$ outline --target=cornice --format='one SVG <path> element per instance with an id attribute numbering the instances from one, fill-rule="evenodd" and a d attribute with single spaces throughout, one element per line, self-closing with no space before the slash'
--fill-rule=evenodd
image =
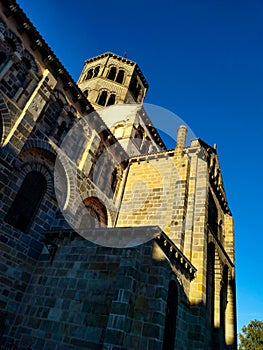
<path id="1" fill-rule="evenodd" d="M 72 98 L 73 103 L 79 103 L 82 112 L 90 112 L 94 110 L 91 104 L 87 99 L 69 73 L 63 65 L 55 54 L 48 45 L 32 23 L 20 7 L 15 0 L 1 0 L 4 7 L 4 15 L 8 18 L 13 17 L 16 22 L 17 26 L 17 30 L 21 35 L 25 33 L 29 39 L 31 49 L 34 51 L 38 50 L 41 56 L 43 62 L 50 70 L 55 77 L 60 79 L 63 83 L 64 89 L 70 91 Z"/>
<path id="2" fill-rule="evenodd" d="M 126 58 L 127 57 L 120 56 L 114 53 L 110 52 L 105 52 L 107 53 L 104 53 L 86 60 L 85 63 L 85 64 L 90 63 L 96 61 L 105 57 L 111 57 L 118 60 L 124 62 L 122 63 L 128 64 L 134 67 L 136 71 L 143 83 L 146 88 L 148 89 L 149 85 L 145 77 L 142 72 L 137 63 L 133 61 Z"/>

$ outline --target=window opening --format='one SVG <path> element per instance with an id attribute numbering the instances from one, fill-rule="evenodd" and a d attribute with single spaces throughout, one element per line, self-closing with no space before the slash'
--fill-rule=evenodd
<path id="1" fill-rule="evenodd" d="M 35 215 L 43 197 L 46 191 L 47 183 L 45 177 L 41 173 L 36 171 L 31 171 L 33 172 L 28 173 L 25 178 L 12 204 L 6 216 L 5 221 L 14 227 L 22 231 L 23 233 L 27 231 Z"/>

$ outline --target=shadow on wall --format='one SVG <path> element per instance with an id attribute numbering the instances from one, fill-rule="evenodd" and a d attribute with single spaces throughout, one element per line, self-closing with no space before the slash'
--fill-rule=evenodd
<path id="1" fill-rule="evenodd" d="M 231 350 L 236 349 L 236 344 L 226 345 L 224 341 L 223 321 L 219 328 L 210 328 L 207 315 L 207 306 L 203 304 L 190 305 L 188 298 L 166 260 L 158 261 L 152 259 L 152 241 L 135 248 L 121 249 L 101 247 L 85 240 L 69 230 L 61 242 L 52 265 L 48 253 L 44 248 L 25 292 L 21 299 L 18 310 L 12 310 L 10 305 L 6 308 L 10 311 L 1 317 L 1 345 L 8 349 L 15 349 L 12 345 L 15 341 L 18 350 L 51 348 L 60 350 L 87 349 L 104 349 L 113 346 L 117 349 L 192 350 L 196 349 Z"/>

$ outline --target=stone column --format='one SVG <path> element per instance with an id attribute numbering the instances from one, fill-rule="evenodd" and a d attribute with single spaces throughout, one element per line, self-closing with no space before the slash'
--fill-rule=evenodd
<path id="1" fill-rule="evenodd" d="M 221 269 L 220 262 L 216 253 L 215 260 L 215 279 L 214 284 L 215 282 L 214 289 L 214 332 L 212 342 L 213 346 L 219 346 L 220 338 L 220 306 L 221 308 L 220 302 L 220 298 L 221 280 L 222 276 L 221 275 Z"/>
<path id="2" fill-rule="evenodd" d="M 234 277 L 233 279 L 231 275 L 229 276 L 230 280 L 230 281 L 228 285 L 227 298 L 227 305 L 225 315 L 225 340 L 226 344 L 229 349 L 235 349 L 236 343 L 236 329 L 235 308 L 235 290 Z"/>
<path id="3" fill-rule="evenodd" d="M 224 225 L 225 243 L 225 249 L 231 259 L 233 263 L 235 263 L 234 248 L 234 225 L 232 216 L 228 214 L 225 214 L 224 219 Z"/>

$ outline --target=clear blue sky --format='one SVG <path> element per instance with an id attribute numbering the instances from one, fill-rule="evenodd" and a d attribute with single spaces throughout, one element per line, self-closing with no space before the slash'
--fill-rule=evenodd
<path id="1" fill-rule="evenodd" d="M 166 108 L 180 116 L 192 129 L 196 135 L 212 145 L 217 142 L 220 162 L 229 203 L 235 220 L 236 244 L 238 329 L 254 318 L 263 320 L 263 279 L 261 273 L 263 252 L 262 205 L 263 190 L 262 185 L 263 167 L 262 163 L 263 103 L 263 0 L 168 0 L 98 1 L 76 0 L 18 0 L 19 4 L 75 80 L 77 80 L 86 59 L 108 51 L 122 55 L 126 52 L 128 58 L 137 62 L 149 82 L 150 87 L 145 101 Z"/>

